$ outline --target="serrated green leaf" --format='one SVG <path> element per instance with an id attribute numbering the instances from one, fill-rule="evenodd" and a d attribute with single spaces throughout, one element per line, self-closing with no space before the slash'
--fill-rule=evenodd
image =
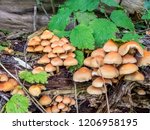
<path id="1" fill-rule="evenodd" d="M 97 18 L 97 16 L 92 12 L 76 12 L 75 15 L 76 18 L 79 23 L 82 24 L 88 25 L 90 21 L 91 21 Z"/>
<path id="2" fill-rule="evenodd" d="M 75 58 L 77 59 L 78 63 L 78 65 L 74 66 L 72 66 L 68 69 L 72 72 L 78 69 L 83 65 L 84 59 L 84 53 L 81 51 L 77 50 L 74 52 L 76 56 Z"/>
<path id="3" fill-rule="evenodd" d="M 149 0 L 145 0 L 144 3 L 144 8 L 146 9 L 150 9 L 150 1 Z"/>
<path id="4" fill-rule="evenodd" d="M 122 38 L 124 41 L 128 41 L 135 40 L 133 41 L 139 42 L 139 40 L 140 36 L 138 34 L 129 32 L 129 33 L 124 34 Z"/>
<path id="5" fill-rule="evenodd" d="M 6 103 L 6 112 L 9 113 L 23 113 L 28 112 L 29 102 L 28 98 L 18 94 L 16 94 L 12 96 L 10 100 Z"/>
<path id="6" fill-rule="evenodd" d="M 95 45 L 94 47 L 94 37 L 93 37 L 91 28 L 88 27 L 88 26 L 81 24 L 77 26 L 71 31 L 70 39 L 72 44 L 72 45 L 78 48 L 79 49 L 87 49 L 91 50 L 94 49 Z"/>
<path id="7" fill-rule="evenodd" d="M 33 83 L 31 84 L 35 83 L 39 83 L 46 84 L 49 76 L 46 72 L 41 72 L 37 74 L 31 74 L 33 73 L 26 70 L 25 71 L 21 71 L 19 74 L 20 79 L 24 80 L 29 83 Z"/>
<path id="8" fill-rule="evenodd" d="M 59 37 L 61 38 L 62 37 L 69 37 L 71 32 L 69 31 L 63 31 L 57 30 L 53 30 L 53 33 Z"/>
<path id="9" fill-rule="evenodd" d="M 120 7 L 118 3 L 114 0 L 101 0 L 101 2 L 109 6 L 118 7 Z"/>
<path id="10" fill-rule="evenodd" d="M 68 24 L 70 19 L 71 11 L 69 8 L 62 8 L 60 9 L 59 9 L 58 13 L 51 18 L 48 24 L 48 29 L 51 30 L 65 30 L 65 29 Z"/>
<path id="11" fill-rule="evenodd" d="M 93 20 L 90 24 L 90 26 L 93 30 L 94 37 L 96 42 L 96 47 L 102 47 L 104 43 L 108 40 L 116 37 L 115 35 L 118 30 L 115 24 L 110 21 L 106 19 L 97 19 Z"/>
<path id="12" fill-rule="evenodd" d="M 142 17 L 143 20 L 150 20 L 150 10 L 147 10 L 146 12 Z"/>
<path id="13" fill-rule="evenodd" d="M 131 20 L 123 10 L 114 10 L 111 14 L 111 16 L 110 17 L 113 22 L 119 27 L 126 28 L 124 29 L 129 29 L 130 31 L 134 31 L 134 25 Z"/>
<path id="14" fill-rule="evenodd" d="M 64 7 L 66 7 L 73 11 L 84 11 L 82 12 L 87 11 L 92 11 L 97 8 L 98 8 L 98 7 L 100 0 L 68 0 L 64 3 L 65 4 L 61 6 Z"/>

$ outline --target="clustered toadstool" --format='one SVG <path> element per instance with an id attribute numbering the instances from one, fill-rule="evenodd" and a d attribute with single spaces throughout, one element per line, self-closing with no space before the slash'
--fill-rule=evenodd
<path id="1" fill-rule="evenodd" d="M 114 41 L 110 40 L 108 41 L 107 41 L 103 47 L 104 48 L 99 48 L 93 51 L 89 57 L 87 57 L 84 61 L 84 65 L 87 67 L 83 67 L 76 71 L 73 76 L 73 80 L 76 82 L 83 82 L 87 81 L 92 80 L 92 85 L 87 88 L 87 92 L 90 94 L 99 94 L 106 93 L 107 91 L 105 85 L 109 84 L 111 85 L 118 82 L 121 77 L 125 80 L 136 81 L 143 81 L 144 79 L 144 75 L 140 72 L 139 71 L 139 67 L 142 66 L 146 66 L 150 65 L 150 52 L 147 52 L 149 51 L 143 49 L 137 42 L 133 41 L 128 42 L 123 44 L 119 47 Z M 135 57 L 137 51 L 140 55 L 140 57 Z"/>
<path id="2" fill-rule="evenodd" d="M 10 78 L 5 74 L 0 74 L 0 91 L 7 92 L 11 92 L 12 95 L 17 94 L 25 95 L 24 91 L 22 89 L 18 84 L 18 83 L 15 79 L 11 78 Z"/>
<path id="3" fill-rule="evenodd" d="M 69 112 L 71 110 L 71 106 L 73 106 L 77 103 L 75 101 L 72 97 L 66 96 L 59 96 L 61 95 L 56 96 L 53 100 L 50 96 L 46 95 L 44 95 L 40 97 L 39 102 L 42 106 L 44 106 L 47 113 L 60 113 Z"/>
<path id="4" fill-rule="evenodd" d="M 77 48 L 73 47 L 67 39 L 63 37 L 64 38 L 60 38 L 58 37 L 48 30 L 46 30 L 39 36 L 35 36 L 28 41 L 28 46 L 26 50 L 28 51 L 26 52 L 35 52 L 44 53 L 44 55 L 36 62 L 40 65 L 44 66 L 44 71 L 45 71 L 52 74 L 53 76 L 53 72 L 57 71 L 58 73 L 59 71 L 59 66 L 64 66 L 68 67 L 73 66 L 78 64 L 78 62 L 75 58 L 75 56 L 74 52 L 76 49 Z"/>

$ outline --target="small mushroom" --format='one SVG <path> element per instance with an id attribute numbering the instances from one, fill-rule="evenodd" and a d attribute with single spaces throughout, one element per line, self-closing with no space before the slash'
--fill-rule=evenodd
<path id="1" fill-rule="evenodd" d="M 64 61 L 64 66 L 71 67 L 69 66 L 74 66 L 78 64 L 78 62 L 75 58 L 71 57 L 67 57 Z"/>
<path id="2" fill-rule="evenodd" d="M 48 54 L 48 58 L 54 58 L 58 56 L 52 52 L 49 52 Z"/>
<path id="3" fill-rule="evenodd" d="M 133 73 L 137 71 L 138 69 L 137 65 L 129 63 L 127 64 L 123 64 L 125 65 L 120 66 L 119 71 L 120 75 L 125 75 Z"/>
<path id="4" fill-rule="evenodd" d="M 42 40 L 41 43 L 42 46 L 49 46 L 51 44 L 50 41 L 46 40 Z"/>
<path id="5" fill-rule="evenodd" d="M 43 52 L 48 53 L 52 51 L 52 50 L 51 46 L 45 46 L 43 50 Z"/>
<path id="6" fill-rule="evenodd" d="M 91 87 L 90 85 L 87 89 L 87 93 L 94 95 L 101 95 L 102 94 L 102 90 L 99 88 L 95 87 L 91 85 Z"/>
<path id="7" fill-rule="evenodd" d="M 56 42 L 60 40 L 59 37 L 58 37 L 55 35 L 53 35 L 50 41 L 50 43 Z"/>
<path id="8" fill-rule="evenodd" d="M 8 81 L 14 86 L 17 86 L 18 84 L 18 83 L 15 79 L 11 78 L 10 77 Z"/>
<path id="9" fill-rule="evenodd" d="M 140 57 L 138 60 L 138 65 L 139 67 L 144 66 L 149 66 L 150 64 L 150 52 L 145 50 L 144 51 L 143 57 Z"/>
<path id="10" fill-rule="evenodd" d="M 76 82 L 83 82 L 88 81 L 92 79 L 92 75 L 91 70 L 85 67 L 83 67 L 81 68 L 75 72 L 73 76 L 73 80 Z"/>
<path id="11" fill-rule="evenodd" d="M 62 47 L 58 46 L 55 46 L 57 47 L 53 48 L 52 52 L 59 55 L 60 53 L 64 53 L 65 51 Z"/>
<path id="12" fill-rule="evenodd" d="M 69 54 L 68 52 L 68 57 L 73 57 L 74 59 L 76 55 L 72 52 L 70 52 Z"/>
<path id="13" fill-rule="evenodd" d="M 64 37 L 59 40 L 63 41 L 65 43 L 69 43 L 68 39 Z"/>
<path id="14" fill-rule="evenodd" d="M 63 62 L 62 59 L 58 58 L 60 57 L 56 57 L 51 60 L 51 64 L 54 66 L 56 66 L 56 70 L 58 74 L 59 71 L 59 66 L 63 66 Z"/>
<path id="15" fill-rule="evenodd" d="M 125 75 L 124 80 L 137 81 L 144 81 L 144 79 L 145 79 L 143 74 L 137 71 L 131 74 Z"/>
<path id="16" fill-rule="evenodd" d="M 34 52 L 34 47 L 29 46 L 29 47 L 26 48 L 26 51 L 29 52 Z"/>
<path id="17" fill-rule="evenodd" d="M 55 67 L 50 63 L 45 66 L 45 71 L 50 73 L 50 74 L 54 75 L 54 73 L 52 72 L 56 71 L 56 67 Z"/>
<path id="18" fill-rule="evenodd" d="M 39 67 L 34 68 L 32 71 L 33 74 L 37 74 L 43 72 L 44 72 L 44 68 L 39 66 Z"/>
<path id="19" fill-rule="evenodd" d="M 65 108 L 65 104 L 61 102 L 60 103 L 59 102 L 57 106 L 58 108 L 59 109 L 64 109 Z"/>
<path id="20" fill-rule="evenodd" d="M 146 94 L 145 90 L 141 89 L 139 89 L 138 91 L 137 89 L 137 94 L 141 96 L 147 95 Z"/>
<path id="21" fill-rule="evenodd" d="M 43 106 L 45 106 L 49 105 L 52 101 L 52 100 L 48 95 L 44 95 L 39 99 L 39 103 Z"/>
<path id="22" fill-rule="evenodd" d="M 8 81 L 8 78 L 6 74 L 0 74 L 0 82 L 4 82 Z"/>
<path id="23" fill-rule="evenodd" d="M 60 109 L 58 109 L 57 105 L 53 105 L 52 108 L 52 113 L 59 113 L 60 111 Z"/>
<path id="24" fill-rule="evenodd" d="M 47 54 L 46 54 L 40 58 L 37 62 L 39 64 L 46 64 L 50 63 L 50 59 L 49 59 Z"/>
<path id="25" fill-rule="evenodd" d="M 66 52 L 70 51 L 71 49 L 72 51 L 72 46 L 69 44 L 65 44 L 64 43 L 63 48 L 65 51 Z"/>
<path id="26" fill-rule="evenodd" d="M 72 106 L 76 104 L 76 101 L 72 98 L 71 97 L 71 101 L 69 105 L 70 106 Z"/>
<path id="27" fill-rule="evenodd" d="M 136 58 L 132 55 L 128 54 L 125 55 L 121 58 L 123 59 L 122 64 L 132 63 L 136 63 L 137 62 Z"/>
<path id="28" fill-rule="evenodd" d="M 90 67 L 91 67 L 91 63 L 92 57 L 87 57 L 84 61 L 84 65 Z"/>
<path id="29" fill-rule="evenodd" d="M 67 105 L 71 102 L 71 99 L 69 97 L 65 96 L 64 97 L 62 101 L 62 103 L 63 103 Z"/>
<path id="30" fill-rule="evenodd" d="M 40 37 L 42 39 L 51 39 L 54 34 L 48 30 L 45 30 Z"/>
<path id="31" fill-rule="evenodd" d="M 105 55 L 105 50 L 104 52 L 103 48 L 99 48 L 95 50 L 91 53 L 91 57 L 100 56 L 104 57 Z"/>
<path id="32" fill-rule="evenodd" d="M 69 111 L 69 107 L 67 106 L 66 105 L 64 109 L 62 109 L 62 112 L 68 112 Z"/>
<path id="33" fill-rule="evenodd" d="M 105 44 L 103 48 L 105 52 L 111 52 L 112 51 L 117 52 L 118 51 L 118 47 L 116 43 L 114 41 L 110 40 L 108 40 Z"/>
<path id="34" fill-rule="evenodd" d="M 45 107 L 46 112 L 48 113 L 52 113 L 52 108 L 51 107 L 47 107 L 46 109 Z"/>
<path id="35" fill-rule="evenodd" d="M 6 92 L 11 91 L 16 87 L 11 83 L 12 82 L 6 81 L 8 82 L 0 83 L 0 91 Z"/>
<path id="36" fill-rule="evenodd" d="M 29 40 L 27 45 L 29 46 L 33 46 L 40 45 L 41 40 L 39 36 L 35 36 Z"/>
<path id="37" fill-rule="evenodd" d="M 41 93 L 41 87 L 40 89 L 39 85 L 33 85 L 29 87 L 29 92 L 32 96 L 36 96 L 36 97 L 40 95 Z"/>
<path id="38" fill-rule="evenodd" d="M 96 57 L 92 57 L 91 62 L 91 67 L 94 68 L 98 68 L 104 64 L 104 60 L 102 56 L 94 56 Z"/>
<path id="39" fill-rule="evenodd" d="M 55 101 L 60 103 L 61 101 L 62 103 L 63 97 L 61 96 L 57 96 L 55 99 Z"/>
<path id="40" fill-rule="evenodd" d="M 34 52 L 42 52 L 44 48 L 42 47 L 44 46 L 38 45 L 40 46 L 36 46 L 34 49 Z"/>
<path id="41" fill-rule="evenodd" d="M 54 41 L 51 45 L 51 48 L 55 48 L 55 47 L 59 46 L 58 41 L 55 42 Z"/>

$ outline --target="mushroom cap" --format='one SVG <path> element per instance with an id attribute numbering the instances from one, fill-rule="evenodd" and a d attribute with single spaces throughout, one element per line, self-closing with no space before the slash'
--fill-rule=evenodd
<path id="1" fill-rule="evenodd" d="M 58 58 L 60 57 L 56 57 L 51 60 L 51 64 L 54 66 L 63 66 L 63 62 L 62 59 Z"/>
<path id="2" fill-rule="evenodd" d="M 64 47 L 63 46 L 65 43 L 63 41 L 59 40 L 58 42 L 58 46 Z"/>
<path id="3" fill-rule="evenodd" d="M 64 109 L 65 108 L 65 104 L 61 102 L 60 103 L 59 102 L 57 106 L 58 108 L 59 109 Z"/>
<path id="4" fill-rule="evenodd" d="M 108 40 L 103 47 L 104 51 L 107 52 L 116 51 L 117 52 L 118 51 L 118 47 L 116 43 L 114 41 L 110 40 Z"/>
<path id="5" fill-rule="evenodd" d="M 69 111 L 69 107 L 67 106 L 66 105 L 64 109 L 62 109 L 62 112 L 66 112 Z"/>
<path id="6" fill-rule="evenodd" d="M 103 86 L 103 87 L 100 88 L 102 92 L 103 93 L 107 93 L 107 88 Z"/>
<path id="7" fill-rule="evenodd" d="M 34 52 L 42 52 L 44 48 L 43 46 L 39 45 L 40 46 L 36 46 L 34 49 Z"/>
<path id="8" fill-rule="evenodd" d="M 54 34 L 48 30 L 45 30 L 40 37 L 42 39 L 51 39 Z"/>
<path id="9" fill-rule="evenodd" d="M 50 59 L 49 59 L 47 54 L 46 54 L 40 58 L 37 62 L 39 64 L 46 64 L 50 62 Z"/>
<path id="10" fill-rule="evenodd" d="M 73 45 L 72 48 L 71 52 L 74 52 L 76 49 Z"/>
<path id="11" fill-rule="evenodd" d="M 102 93 L 101 89 L 93 86 L 92 85 L 87 88 L 87 93 L 94 95 L 101 95 Z"/>
<path id="12" fill-rule="evenodd" d="M 99 76 L 98 69 L 93 69 L 92 72 L 92 76 Z"/>
<path id="13" fill-rule="evenodd" d="M 128 53 L 130 49 L 135 49 L 139 52 L 142 57 L 143 55 L 143 49 L 142 48 L 138 43 L 134 41 L 129 41 L 131 42 L 128 42 L 124 44 L 119 47 L 119 51 L 117 52 L 119 52 L 121 56 L 123 56 Z"/>
<path id="14" fill-rule="evenodd" d="M 60 40 L 59 37 L 58 37 L 55 35 L 53 35 L 50 41 L 50 43 L 56 42 Z"/>
<path id="15" fill-rule="evenodd" d="M 107 64 L 117 64 L 118 65 L 122 63 L 122 59 L 121 55 L 117 52 L 109 52 L 109 53 L 105 55 L 104 59 L 104 63 Z"/>
<path id="16" fill-rule="evenodd" d="M 69 52 L 68 55 L 68 57 L 73 57 L 74 59 L 76 55 L 72 52 Z"/>
<path id="17" fill-rule="evenodd" d="M 4 82 L 8 81 L 8 76 L 5 74 L 0 74 L 0 82 Z"/>
<path id="18" fill-rule="evenodd" d="M 65 51 L 62 47 L 58 46 L 55 46 L 57 47 L 53 48 L 52 52 L 54 53 L 58 53 L 58 54 L 66 52 Z"/>
<path id="19" fill-rule="evenodd" d="M 65 96 L 64 97 L 62 101 L 62 103 L 63 103 L 67 105 L 71 102 L 71 99 L 69 97 Z"/>
<path id="20" fill-rule="evenodd" d="M 26 51 L 29 52 L 34 52 L 34 48 L 30 46 L 26 48 Z"/>
<path id="21" fill-rule="evenodd" d="M 105 55 L 105 50 L 104 52 L 103 48 L 99 48 L 95 50 L 91 53 L 91 57 L 100 56 L 104 57 Z"/>
<path id="22" fill-rule="evenodd" d="M 56 67 L 55 67 L 50 63 L 46 65 L 45 68 L 46 73 L 47 72 L 51 72 L 56 71 Z"/>
<path id="23" fill-rule="evenodd" d="M 133 73 L 137 71 L 138 69 L 137 65 L 129 63 L 127 64 L 125 64 L 120 67 L 119 70 L 120 75 L 124 75 Z"/>
<path id="24" fill-rule="evenodd" d="M 69 44 L 65 44 L 64 43 L 63 48 L 65 51 L 69 51 L 72 50 L 72 46 Z"/>
<path id="25" fill-rule="evenodd" d="M 111 80 L 107 79 L 103 79 L 100 77 L 96 78 L 92 83 L 92 86 L 97 87 L 103 87 L 105 83 L 106 84 L 112 84 Z"/>
<path id="26" fill-rule="evenodd" d="M 52 52 L 49 52 L 48 54 L 48 58 L 54 58 L 58 56 Z"/>
<path id="27" fill-rule="evenodd" d="M 46 40 L 42 40 L 41 43 L 42 46 L 46 46 L 50 45 L 50 41 Z"/>
<path id="28" fill-rule="evenodd" d="M 52 108 L 51 107 L 47 107 L 46 109 L 45 107 L 46 112 L 48 113 L 52 113 Z"/>
<path id="29" fill-rule="evenodd" d="M 39 99 L 39 103 L 43 106 L 45 106 L 49 105 L 52 101 L 52 100 L 48 95 L 44 95 Z"/>
<path id="30" fill-rule="evenodd" d="M 17 86 L 18 84 L 18 83 L 15 79 L 11 78 L 10 77 L 8 81 L 14 86 Z"/>
<path id="31" fill-rule="evenodd" d="M 59 97 L 58 95 L 55 99 L 56 102 L 62 102 L 63 98 L 63 97 L 59 95 Z"/>
<path id="32" fill-rule="evenodd" d="M 142 96 L 146 95 L 146 91 L 142 89 L 138 89 L 140 90 L 137 90 L 137 94 L 141 96 Z"/>
<path id="33" fill-rule="evenodd" d="M 92 57 L 87 57 L 84 61 L 84 65 L 90 67 L 91 67 L 91 63 Z"/>
<path id="34" fill-rule="evenodd" d="M 123 56 L 122 59 L 122 64 L 132 63 L 136 63 L 137 61 L 135 57 L 129 54 L 127 54 Z"/>
<path id="35" fill-rule="evenodd" d="M 71 57 L 67 57 L 64 61 L 64 66 L 73 66 L 78 64 L 78 62 L 75 58 Z"/>
<path id="36" fill-rule="evenodd" d="M 65 43 L 69 43 L 68 39 L 64 37 L 59 40 L 63 41 Z"/>
<path id="37" fill-rule="evenodd" d="M 59 46 L 58 41 L 55 42 L 54 41 L 51 45 L 51 48 L 55 48 L 55 47 Z"/>
<path id="38" fill-rule="evenodd" d="M 58 56 L 62 59 L 66 59 L 68 56 L 68 54 L 64 53 L 62 54 L 61 54 Z"/>
<path id="39" fill-rule="evenodd" d="M 72 106 L 76 104 L 76 103 L 75 99 L 71 98 L 71 101 L 69 105 Z"/>
<path id="40" fill-rule="evenodd" d="M 114 66 L 110 65 L 104 65 L 98 69 L 98 71 L 99 75 L 103 77 L 103 78 L 107 78 L 110 79 L 115 78 L 119 76 L 119 72 Z"/>
<path id="41" fill-rule="evenodd" d="M 53 105 L 52 108 L 52 113 L 59 113 L 60 111 L 60 109 L 58 109 L 57 105 Z"/>
<path id="42" fill-rule="evenodd" d="M 0 83 L 0 91 L 9 92 L 7 91 L 12 91 L 15 87 L 11 82 L 7 81 L 8 82 Z"/>
<path id="43" fill-rule="evenodd" d="M 32 71 L 33 74 L 37 74 L 41 72 L 44 72 L 44 68 L 40 66 L 35 68 L 32 70 Z"/>
<path id="44" fill-rule="evenodd" d="M 149 66 L 150 64 L 150 52 L 145 50 L 144 49 L 144 54 L 142 58 L 141 56 L 138 60 L 138 66 Z"/>
<path id="45" fill-rule="evenodd" d="M 29 87 L 29 93 L 33 96 L 39 96 L 41 93 L 41 88 L 37 85 L 33 85 Z"/>
<path id="46" fill-rule="evenodd" d="M 92 57 L 91 62 L 91 67 L 94 68 L 98 68 L 104 64 L 104 60 L 102 56 L 94 56 L 96 57 Z"/>
<path id="47" fill-rule="evenodd" d="M 91 70 L 87 69 L 89 68 L 83 67 L 79 69 L 74 73 L 73 78 L 73 80 L 76 82 L 83 82 L 88 81 L 92 79 L 92 75 Z"/>
<path id="48" fill-rule="evenodd" d="M 143 74 L 137 71 L 131 74 L 125 75 L 124 80 L 137 81 L 144 81 L 144 79 L 145 79 Z"/>
<path id="49" fill-rule="evenodd" d="M 33 46 L 40 45 L 41 40 L 39 36 L 35 36 L 29 40 L 27 45 L 29 46 Z"/>
<path id="50" fill-rule="evenodd" d="M 45 48 L 44 46 L 43 52 L 48 53 L 52 51 L 52 50 L 51 46 L 46 46 Z"/>

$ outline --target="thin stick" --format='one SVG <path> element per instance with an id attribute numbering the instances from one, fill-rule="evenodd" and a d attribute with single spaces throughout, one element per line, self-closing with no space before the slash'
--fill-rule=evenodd
<path id="1" fill-rule="evenodd" d="M 37 6 L 35 4 L 34 8 L 34 12 L 33 21 L 33 31 L 36 31 L 36 22 L 37 10 Z"/>
<path id="2" fill-rule="evenodd" d="M 75 94 L 76 106 L 76 112 L 79 113 L 78 101 L 77 94 L 77 90 L 76 83 L 74 82 Z"/>
<path id="3" fill-rule="evenodd" d="M 55 8 L 53 0 L 50 0 L 52 9 L 52 12 L 55 13 Z"/>

